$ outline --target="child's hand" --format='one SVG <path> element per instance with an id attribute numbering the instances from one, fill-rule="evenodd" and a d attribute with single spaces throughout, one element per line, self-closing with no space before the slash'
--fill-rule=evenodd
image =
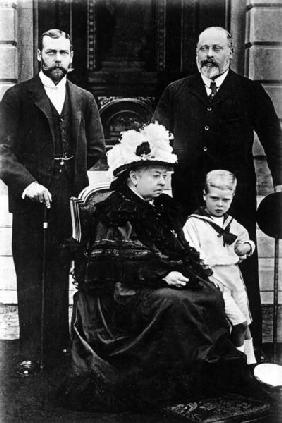
<path id="1" fill-rule="evenodd" d="M 243 259 L 242 255 L 243 256 L 244 256 L 248 255 L 251 251 L 251 247 L 250 243 L 247 242 L 237 241 L 234 247 L 235 253 L 240 257 Z"/>
<path id="2" fill-rule="evenodd" d="M 242 255 L 238 257 L 238 264 L 242 263 L 244 260 L 248 258 L 248 256 L 246 255 Z"/>

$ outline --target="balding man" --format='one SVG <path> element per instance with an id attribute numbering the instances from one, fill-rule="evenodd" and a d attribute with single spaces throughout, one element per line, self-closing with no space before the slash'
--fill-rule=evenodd
<path id="1" fill-rule="evenodd" d="M 186 214 L 193 212 L 201 202 L 204 175 L 212 169 L 226 169 L 235 174 L 238 180 L 237 194 L 232 207 L 232 215 L 249 230 L 251 239 L 256 238 L 256 176 L 252 151 L 254 139 L 254 132 L 256 132 L 264 148 L 273 179 L 274 189 L 282 191 L 282 173 L 281 132 L 279 122 L 271 100 L 260 84 L 237 74 L 229 69 L 233 52 L 231 35 L 222 27 L 208 27 L 200 35 L 196 50 L 196 61 L 199 73 L 173 82 L 163 92 L 153 118 L 158 121 L 174 134 L 174 147 L 177 154 L 179 163 L 172 180 L 173 195 L 184 207 Z M 260 353 L 262 337 L 261 305 L 259 287 L 257 254 L 241 265 L 248 292 L 253 321 L 252 328 L 255 344 Z"/>

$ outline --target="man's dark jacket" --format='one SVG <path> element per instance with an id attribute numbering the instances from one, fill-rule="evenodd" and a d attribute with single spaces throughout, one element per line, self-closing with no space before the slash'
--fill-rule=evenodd
<path id="1" fill-rule="evenodd" d="M 200 73 L 173 82 L 165 89 L 153 117 L 174 134 L 174 148 L 178 158 L 179 164 L 174 177 L 173 186 L 176 196 L 185 206 L 188 213 L 193 211 L 197 204 L 197 197 L 202 196 L 202 190 L 205 173 L 213 169 L 227 169 L 235 173 L 238 179 L 237 197 L 234 204 L 239 209 L 244 208 L 244 213 L 252 215 L 255 210 L 256 180 L 252 150 L 255 130 L 265 151 L 275 186 L 282 183 L 282 142 L 279 121 L 270 98 L 260 84 L 230 71 L 213 100 L 209 101 Z"/>
<path id="2" fill-rule="evenodd" d="M 59 117 L 47 96 L 39 76 L 15 86 L 6 92 L 0 105 L 0 177 L 8 185 L 9 195 L 9 208 L 13 215 L 12 240 L 12 249 L 17 277 L 17 288 L 22 360 L 38 360 L 43 347 L 46 359 L 50 360 L 58 354 L 68 345 L 68 299 L 70 258 L 63 251 L 62 244 L 65 239 L 71 236 L 71 217 L 69 203 L 70 196 L 78 194 L 88 183 L 87 170 L 105 153 L 103 132 L 96 103 L 93 96 L 88 92 L 67 81 L 65 108 L 68 112 L 63 112 L 61 118 L 67 127 L 58 128 L 57 124 Z M 45 233 L 46 245 L 43 241 L 43 231 L 42 226 L 43 208 L 40 203 L 21 198 L 23 191 L 34 180 L 48 188 L 52 195 L 52 205 L 48 213 L 48 229 Z M 63 130 L 68 134 L 66 151 L 70 151 L 74 158 L 62 168 L 54 158 L 62 148 Z M 42 333 L 42 286 L 44 286 L 44 337 Z M 45 272 L 41 271 L 43 253 L 46 260 Z M 45 284 L 41 286 L 42 276 Z"/>
<path id="3" fill-rule="evenodd" d="M 36 181 L 49 188 L 55 163 L 54 158 L 55 135 L 53 130 L 51 105 L 39 77 L 38 75 L 32 79 L 14 86 L 5 93 L 0 108 L 0 177 L 9 187 L 9 208 L 11 212 L 22 211 L 28 207 L 29 203 L 21 199 L 22 192 L 31 182 Z M 71 132 L 74 145 L 74 172 L 73 195 L 78 194 L 88 183 L 87 171 L 104 153 L 104 141 L 102 128 L 96 103 L 92 94 L 67 80 L 66 88 L 69 92 L 71 108 L 71 119 L 72 125 Z"/>

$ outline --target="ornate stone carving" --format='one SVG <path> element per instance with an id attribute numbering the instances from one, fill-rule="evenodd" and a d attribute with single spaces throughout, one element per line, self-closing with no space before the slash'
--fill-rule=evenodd
<path id="1" fill-rule="evenodd" d="M 166 46 L 165 42 L 166 30 L 166 4 L 167 0 L 157 0 L 156 3 L 156 16 L 157 32 L 156 36 L 157 52 L 157 63 L 158 71 L 164 71 L 165 69 L 166 55 Z"/>
<path id="2" fill-rule="evenodd" d="M 188 72 L 191 68 L 191 62 L 195 60 L 193 55 L 192 60 L 190 55 L 186 53 L 190 51 L 194 51 L 196 44 L 196 40 L 198 35 L 196 25 L 196 19 L 198 0 L 189 0 L 189 2 L 182 0 L 181 17 L 181 45 L 180 68 L 180 72 Z"/>
<path id="3" fill-rule="evenodd" d="M 96 0 L 87 0 L 87 67 L 88 71 L 94 71 L 96 67 L 97 48 L 96 37 L 96 25 L 95 6 Z"/>
<path id="4" fill-rule="evenodd" d="M 105 72 L 140 71 L 165 71 L 166 48 L 165 41 L 166 32 L 165 28 L 166 22 L 166 8 L 167 0 L 151 0 L 151 3 L 143 3 L 138 0 L 120 0 L 114 2 L 110 0 L 104 3 L 98 0 L 87 0 L 87 67 L 90 72 L 98 69 Z M 103 33 L 102 26 L 98 17 L 98 13 L 103 13 L 107 28 Z M 125 5 L 129 10 L 124 11 Z M 140 26 L 136 25 L 140 20 Z M 152 37 L 154 40 L 152 44 Z"/>

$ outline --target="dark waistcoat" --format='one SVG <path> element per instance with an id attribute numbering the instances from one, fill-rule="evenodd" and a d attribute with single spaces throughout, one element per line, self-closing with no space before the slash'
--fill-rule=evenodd
<path id="1" fill-rule="evenodd" d="M 51 101 L 50 102 L 52 112 L 53 122 L 53 128 L 55 136 L 55 157 L 69 156 L 73 155 L 73 141 L 71 137 L 71 111 L 70 100 L 68 90 L 66 90 L 66 95 L 64 105 L 60 115 L 53 105 Z"/>
<path id="2" fill-rule="evenodd" d="M 73 177 L 74 165 L 74 158 L 67 160 L 61 161 L 55 159 L 55 158 L 70 157 L 74 157 L 74 143 L 72 138 L 72 134 L 71 130 L 72 126 L 71 115 L 71 109 L 70 98 L 68 90 L 66 90 L 66 95 L 64 105 L 60 115 L 50 100 L 50 105 L 52 113 L 52 120 L 53 130 L 55 135 L 54 144 L 54 155 L 55 162 L 54 172 L 58 171 L 62 171 L 70 177 Z"/>

